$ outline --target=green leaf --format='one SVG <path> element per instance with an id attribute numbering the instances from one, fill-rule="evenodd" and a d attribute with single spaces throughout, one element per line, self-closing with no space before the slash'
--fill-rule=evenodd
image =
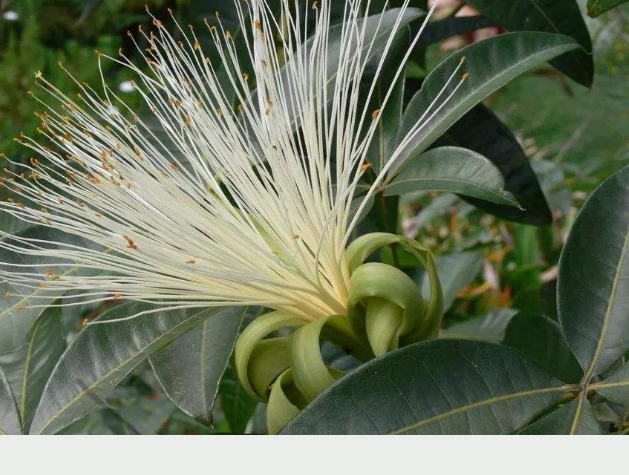
<path id="1" fill-rule="evenodd" d="M 490 27 L 494 24 L 483 16 L 466 16 L 462 17 L 450 17 L 442 20 L 432 21 L 427 25 L 419 41 L 418 45 L 428 45 L 436 43 L 457 35 L 461 35 L 468 32 L 484 28 Z"/>
<path id="2" fill-rule="evenodd" d="M 362 366 L 333 385 L 295 418 L 282 432 L 289 434 L 508 434 L 517 431 L 557 403 L 568 388 L 546 374 L 518 353 L 508 348 L 485 343 L 449 340 L 433 340 L 412 345 L 385 355 Z"/>
<path id="3" fill-rule="evenodd" d="M 385 108 L 382 111 L 378 125 L 367 152 L 367 160 L 372 166 L 375 173 L 379 173 L 391 157 L 396 147 L 396 140 L 402 118 L 404 94 L 404 77 L 402 74 L 395 84 L 394 88 Z M 380 109 L 390 85 L 381 80 L 379 80 L 376 86 L 372 103 L 372 110 Z"/>
<path id="4" fill-rule="evenodd" d="M 158 310 L 157 312 L 141 316 L 132 320 L 89 325 L 72 341 L 56 366 L 45 388 L 31 426 L 30 433 L 41 434 L 50 434 L 58 432 L 87 413 L 90 409 L 100 404 L 110 391 L 134 368 L 147 357 L 207 319 L 222 311 L 233 312 L 231 308 L 223 310 L 214 308 L 161 311 L 153 305 L 134 303 L 128 303 L 114 308 L 103 314 L 101 321 L 123 318 L 146 311 Z"/>
<path id="5" fill-rule="evenodd" d="M 593 385 L 598 393 L 608 399 L 622 404 L 629 405 L 629 363 L 625 363 L 625 364 L 603 381 Z"/>
<path id="6" fill-rule="evenodd" d="M 524 435 L 598 435 L 602 434 L 601 426 L 596 419 L 589 401 L 585 400 L 582 402 L 583 408 L 579 409 L 579 399 L 573 399 L 573 400 L 541 418 L 532 424 L 522 430 L 517 434 Z M 582 411 L 583 415 L 575 427 L 573 425 L 577 410 Z"/>
<path id="7" fill-rule="evenodd" d="M 419 191 L 435 191 L 450 192 L 473 197 L 504 205 L 518 206 L 517 200 L 505 189 L 505 182 L 500 172 L 488 159 L 477 153 L 466 149 L 454 147 L 443 147 L 431 150 L 408 161 L 405 167 L 387 186 L 385 190 L 385 196 L 397 195 Z"/>
<path id="8" fill-rule="evenodd" d="M 416 8 L 409 8 L 402 14 L 399 22 L 400 13 L 399 9 L 391 9 L 377 14 L 371 15 L 359 21 L 357 27 L 364 36 L 364 42 L 361 50 L 356 50 L 355 55 L 368 55 L 365 59 L 369 62 L 364 75 L 368 76 L 375 71 L 375 64 L 380 61 L 383 49 L 390 40 L 392 32 L 396 30 L 396 38 L 391 41 L 396 41 L 407 35 L 406 27 L 414 21 L 425 16 L 424 11 Z M 327 47 L 326 65 L 328 73 L 326 84 L 328 89 L 327 98 L 331 102 L 339 67 L 339 63 L 341 59 L 341 52 L 347 48 L 347 32 L 343 33 L 344 25 L 334 25 L 329 30 L 326 41 Z M 287 113 L 293 124 L 298 125 L 298 111 L 291 103 L 291 97 L 287 97 Z M 279 73 L 282 82 L 286 83 L 289 72 L 288 66 L 284 66 Z M 308 53 L 312 47 L 312 37 L 303 46 Z M 252 97 L 258 96 L 253 92 Z"/>
<path id="9" fill-rule="evenodd" d="M 23 367 L 20 374 L 19 387 L 15 392 L 23 422 L 24 432 L 28 431 L 44 388 L 57 362 L 63 353 L 66 347 L 65 333 L 63 327 L 63 315 L 60 307 L 50 307 L 40 316 L 31 329 L 29 333 L 23 355 Z"/>
<path id="10" fill-rule="evenodd" d="M 559 320 L 570 348 L 586 371 L 586 381 L 607 369 L 629 349 L 629 212 L 629 167 L 625 167 L 602 184 L 585 203 L 574 224 L 559 261 L 558 286 L 558 310 Z"/>
<path id="11" fill-rule="evenodd" d="M 150 356 L 149 360 L 157 378 L 169 398 L 184 412 L 205 425 L 210 425 L 212 418 L 212 411 L 221 378 L 229 361 L 243 319 L 247 309 L 239 306 L 230 311 L 224 310 L 213 317 L 205 320 L 199 325 L 174 341 L 162 350 Z"/>
<path id="12" fill-rule="evenodd" d="M 248 424 L 256 409 L 258 402 L 246 393 L 245 389 L 241 385 L 235 372 L 231 367 L 228 367 L 224 374 L 220 384 L 220 405 L 231 430 L 235 434 L 243 434 Z"/>
<path id="13" fill-rule="evenodd" d="M 618 6 L 627 2 L 629 0 L 588 0 L 587 9 L 588 15 L 592 17 L 596 17 Z"/>
<path id="14" fill-rule="evenodd" d="M 512 318 L 507 328 L 503 344 L 520 351 L 530 359 L 536 363 L 547 372 L 565 383 L 578 383 L 583 375 L 583 371 L 578 362 L 568 347 L 559 326 L 555 321 L 543 316 L 524 313 L 520 313 Z"/>
<path id="15" fill-rule="evenodd" d="M 444 303 L 444 310 L 449 309 L 460 290 L 472 283 L 480 271 L 482 265 L 483 257 L 482 252 L 463 252 L 440 256 L 435 259 L 437 270 L 443 293 Z M 428 296 L 430 287 L 428 279 L 423 278 L 421 283 L 422 293 Z"/>
<path id="16" fill-rule="evenodd" d="M 563 53 L 580 47 L 572 38 L 557 34 L 530 32 L 519 32 L 500 35 L 472 44 L 452 55 L 430 72 L 420 91 L 412 99 L 405 112 L 398 141 L 404 138 L 427 111 L 421 128 L 401 151 L 389 175 L 389 180 L 393 178 L 396 172 L 409 158 L 417 156 L 426 149 L 474 106 L 504 85 L 522 73 Z M 466 57 L 466 62 L 446 89 L 440 94 L 447 80 L 461 63 L 462 57 Z M 454 92 L 465 71 L 470 74 L 466 81 Z M 431 103 L 437 98 L 437 106 L 430 108 Z"/>
<path id="17" fill-rule="evenodd" d="M 507 326 L 513 317 L 517 312 L 509 308 L 500 308 L 484 315 L 476 316 L 453 324 L 441 330 L 440 334 L 440 338 L 445 339 L 462 339 L 486 342 L 491 343 L 500 343 L 504 338 Z"/>
<path id="18" fill-rule="evenodd" d="M 486 201 L 468 197 L 463 198 L 482 210 L 507 220 L 536 225 L 544 225 L 552 223 L 552 215 L 539 182 L 522 148 L 513 134 L 494 113 L 480 103 L 457 121 L 437 142 L 437 146 L 451 145 L 470 149 L 489 159 L 497 166 L 505 180 L 507 190 L 511 192 L 524 209 L 501 205 Z"/>
<path id="19" fill-rule="evenodd" d="M 561 34 L 575 38 L 583 49 L 568 53 L 554 60 L 551 64 L 577 82 L 587 87 L 591 87 L 594 75 L 594 64 L 592 54 L 592 44 L 589 33 L 576 0 L 512 0 L 508 2 L 501 0 L 469 0 L 469 4 L 474 6 L 484 13 L 488 18 L 512 31 L 536 31 Z"/>
<path id="20" fill-rule="evenodd" d="M 1 367 L 0 370 L 0 435 L 14 435 L 22 433 L 19 414 L 15 399 L 12 392 L 7 379 Z"/>
<path id="21" fill-rule="evenodd" d="M 7 282 L 0 282 L 0 355 L 15 351 L 25 345 L 27 336 L 31 327 L 44 311 L 46 306 L 50 304 L 64 292 L 41 287 L 33 289 L 12 285 Z M 19 254 L 0 247 L 0 262 L 5 263 L 0 266 L 4 270 L 16 271 L 16 267 L 8 264 L 31 266 L 21 268 L 21 272 L 31 272 L 42 275 L 48 268 L 56 274 L 67 276 L 86 272 L 78 267 L 66 267 L 49 265 L 52 263 L 60 263 L 60 259 L 36 257 L 30 254 Z M 19 238 L 42 240 L 37 244 L 52 249 L 59 248 L 59 245 L 43 244 L 43 241 L 64 243 L 66 245 L 86 245 L 86 241 L 74 236 L 54 229 L 42 227 L 30 227 L 16 234 Z M 10 242 L 10 237 L 4 240 Z"/>

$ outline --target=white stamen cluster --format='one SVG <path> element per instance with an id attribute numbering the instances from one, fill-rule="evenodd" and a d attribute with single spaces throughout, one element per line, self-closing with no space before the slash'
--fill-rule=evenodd
<path id="1" fill-rule="evenodd" d="M 382 46 L 375 42 L 379 35 L 368 35 L 362 14 L 370 1 L 348 0 L 340 32 L 336 60 L 332 62 L 330 0 L 315 2 L 304 18 L 297 0 L 281 0 L 281 16 L 274 15 L 264 0 L 235 1 L 241 30 L 238 35 L 225 29 L 218 14 L 215 27 L 207 24 L 218 61 L 207 58 L 192 27 L 187 31 L 173 20 L 178 40 L 154 17 L 154 31 L 141 32 L 136 44 L 146 63 L 140 68 L 122 54 L 114 60 L 137 74 L 133 84 L 151 111 L 149 119 L 139 119 L 104 81 L 102 94 L 77 80 L 78 100 L 73 101 L 38 73 L 39 83 L 62 108 L 42 100 L 41 131 L 52 148 L 23 135 L 18 140 L 40 156 L 7 172 L 3 185 L 19 197 L 0 204 L 1 209 L 22 220 L 78 236 L 98 247 L 51 243 L 2 233 L 0 246 L 15 252 L 56 260 L 55 268 L 82 268 L 97 271 L 81 274 L 25 271 L 16 265 L 3 264 L 0 276 L 23 288 L 52 287 L 62 291 L 78 291 L 95 301 L 118 298 L 157 303 L 169 308 L 235 305 L 260 305 L 311 318 L 346 312 L 349 276 L 343 253 L 355 222 L 351 206 L 359 179 L 368 165 L 367 150 L 381 114 L 366 108 L 408 5 L 385 13 L 396 18 Z M 366 101 L 358 86 L 374 56 L 377 68 Z M 245 43 L 246 58 L 237 56 L 236 41 Z M 386 172 L 385 168 L 371 190 L 372 194 Z M 107 56 L 98 53 L 99 64 Z"/>

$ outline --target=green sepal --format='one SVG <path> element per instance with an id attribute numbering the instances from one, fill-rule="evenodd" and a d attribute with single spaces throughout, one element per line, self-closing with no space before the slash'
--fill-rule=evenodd
<path id="1" fill-rule="evenodd" d="M 399 347 L 399 334 L 403 319 L 403 310 L 397 305 L 388 300 L 376 297 L 367 300 L 365 322 L 367 336 L 376 358 Z"/>
<path id="2" fill-rule="evenodd" d="M 294 386 L 291 370 L 289 368 L 280 375 L 272 386 L 266 412 L 267 425 L 269 434 L 274 435 L 280 432 L 284 426 L 298 414 L 301 409 L 289 399 L 284 389 L 290 386 Z"/>
<path id="3" fill-rule="evenodd" d="M 348 319 L 342 316 L 330 316 L 315 321 L 298 329 L 292 336 L 291 361 L 292 376 L 296 386 L 309 403 L 336 381 L 338 375 L 342 377 L 342 373 L 332 373 L 326 366 L 321 354 L 320 345 L 320 339 L 323 327 L 331 320 Z"/>
<path id="4" fill-rule="evenodd" d="M 356 333 L 369 341 L 366 325 L 367 306 L 378 298 L 384 299 L 394 304 L 402 310 L 402 320 L 398 325 L 395 338 L 409 333 L 415 329 L 425 312 L 425 304 L 420 292 L 413 280 L 400 270 L 392 266 L 380 263 L 368 263 L 361 266 L 353 273 L 350 281 L 349 316 L 352 327 Z M 370 341 L 372 348 L 374 343 Z"/>
<path id="5" fill-rule="evenodd" d="M 258 400 L 265 401 L 267 397 L 265 393 L 260 394 L 254 390 L 250 381 L 250 360 L 255 348 L 265 337 L 274 332 L 283 328 L 290 327 L 299 327 L 304 325 L 308 322 L 293 315 L 286 314 L 281 312 L 271 312 L 257 318 L 252 322 L 247 327 L 240 336 L 235 347 L 235 359 L 236 369 L 240 382 L 247 393 Z"/>
<path id="6" fill-rule="evenodd" d="M 255 346 L 249 359 L 247 372 L 250 384 L 258 399 L 267 400 L 269 389 L 278 376 L 290 367 L 290 362 L 291 344 L 290 337 L 277 337 L 263 340 L 258 342 Z"/>

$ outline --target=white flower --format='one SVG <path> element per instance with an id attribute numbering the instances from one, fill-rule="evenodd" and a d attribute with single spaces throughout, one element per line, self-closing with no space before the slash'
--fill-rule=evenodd
<path id="1" fill-rule="evenodd" d="M 17 12 L 8 10 L 3 13 L 3 18 L 8 21 L 16 21 L 19 19 L 19 15 Z"/>
<path id="2" fill-rule="evenodd" d="M 57 146 L 53 149 L 23 135 L 19 140 L 40 154 L 3 181 L 8 188 L 25 199 L 24 204 L 13 201 L 0 204 L 1 209 L 25 221 L 59 229 L 103 248 L 57 243 L 52 251 L 46 242 L 3 235 L 2 247 L 33 256 L 58 259 L 61 266 L 77 266 L 99 272 L 53 275 L 41 265 L 41 274 L 4 264 L 1 277 L 30 289 L 43 285 L 63 291 L 78 291 L 95 301 L 118 297 L 162 304 L 168 308 L 238 305 L 259 305 L 288 312 L 309 319 L 346 312 L 349 278 L 344 252 L 356 220 L 350 207 L 359 178 L 367 167 L 367 148 L 380 118 L 357 93 L 376 35 L 367 36 L 361 14 L 364 1 L 347 1 L 338 63 L 329 64 L 330 0 L 315 2 L 309 14 L 317 17 L 313 32 L 292 11 L 290 0 L 282 0 L 283 27 L 277 24 L 264 0 L 236 1 L 239 19 L 251 66 L 244 66 L 237 57 L 231 33 L 221 25 L 209 28 L 223 66 L 207 60 L 193 32 L 176 25 L 181 42 L 173 38 L 158 19 L 154 19 L 155 31 L 141 35 L 151 48 L 137 45 L 151 71 L 148 75 L 122 55 L 117 61 L 138 75 L 133 85 L 152 110 L 160 131 L 137 117 L 103 81 L 103 95 L 77 80 L 81 93 L 78 102 L 68 98 L 38 73 L 40 84 L 62 106 L 62 111 L 41 100 L 47 111 L 41 114 L 41 133 Z M 402 9 L 387 12 L 397 20 L 380 57 L 388 53 L 409 1 Z M 389 167 L 385 167 L 370 192 L 371 196 Z M 374 86 L 384 63 L 380 59 L 373 82 Z M 446 98 L 436 98 L 429 115 Z M 310 47 L 296 47 L 311 35 Z M 231 106 L 230 94 L 235 94 L 237 107 Z M 331 80 L 328 67 L 338 68 Z M 367 123 L 368 132 L 356 134 Z M 282 36 L 279 49 L 274 41 Z M 255 94 L 248 84 L 256 84 Z M 410 135 L 421 129 L 421 122 Z"/>
<path id="3" fill-rule="evenodd" d="M 136 89 L 131 81 L 123 81 L 123 82 L 119 84 L 119 91 L 127 93 L 132 92 Z"/>

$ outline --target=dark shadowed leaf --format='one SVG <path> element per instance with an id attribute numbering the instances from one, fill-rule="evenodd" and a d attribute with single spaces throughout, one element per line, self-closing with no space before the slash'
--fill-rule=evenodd
<path id="1" fill-rule="evenodd" d="M 402 149 L 392 168 L 389 180 L 393 178 L 397 170 L 404 165 L 407 160 L 418 155 L 425 150 L 473 107 L 495 91 L 522 73 L 563 53 L 580 47 L 572 38 L 557 34 L 530 32 L 518 32 L 505 34 L 489 38 L 466 47 L 451 56 L 430 72 L 420 91 L 413 98 L 405 111 L 398 141 L 402 140 L 414 127 L 418 122 L 422 122 L 422 127 Z M 454 77 L 446 88 L 446 82 L 449 77 Z M 462 58 L 466 58 L 466 62 L 460 67 Z M 468 78 L 456 89 L 464 77 Z"/>
<path id="2" fill-rule="evenodd" d="M 583 50 L 575 50 L 553 60 L 551 64 L 574 80 L 587 87 L 592 85 L 594 74 L 594 64 L 592 54 L 592 44 L 589 33 L 576 0 L 511 0 L 507 2 L 503 0 L 469 0 L 469 4 L 475 6 L 490 19 L 512 31 L 538 31 L 562 34 L 576 39 L 581 46 Z"/>
<path id="3" fill-rule="evenodd" d="M 565 383 L 578 383 L 583 375 L 583 371 L 578 362 L 568 347 L 560 328 L 556 322 L 544 316 L 524 313 L 519 313 L 509 322 L 503 344 L 512 348 L 517 349 L 549 373 Z"/>
<path id="4" fill-rule="evenodd" d="M 513 433 L 556 404 L 566 390 L 557 380 L 544 373 L 535 365 L 513 350 L 488 343 L 448 340 L 437 340 L 415 344 L 387 354 L 362 366 L 333 385 L 285 427 L 284 433 L 291 434 L 503 434 Z"/>
<path id="5" fill-rule="evenodd" d="M 573 400 L 558 408 L 521 430 L 518 434 L 523 435 L 598 435 L 602 434 L 601 426 L 596 419 L 589 401 L 584 399 L 583 403 L 583 407 L 580 409 L 582 416 L 575 426 L 574 423 L 579 404 L 579 399 L 573 399 Z"/>
<path id="6" fill-rule="evenodd" d="M 519 143 L 513 134 L 494 113 L 480 103 L 467 113 L 442 136 L 437 143 L 438 146 L 451 145 L 470 149 L 488 158 L 500 171 L 506 182 L 506 189 L 513 194 L 523 209 L 511 206 L 506 206 L 469 197 L 462 198 L 487 212 L 508 220 L 536 225 L 543 225 L 552 223 L 552 215 L 536 175 Z"/>
<path id="7" fill-rule="evenodd" d="M 223 412 L 233 434 L 243 434 L 256 409 L 258 402 L 249 396 L 239 382 L 236 374 L 229 366 L 224 375 L 220 384 L 220 402 Z"/>
<path id="8" fill-rule="evenodd" d="M 229 361 L 246 308 L 235 308 L 223 310 L 180 337 L 162 350 L 150 356 L 149 360 L 160 383 L 171 400 L 187 414 L 206 425 L 211 423 L 213 406 L 218 390 L 220 380 Z"/>
<path id="9" fill-rule="evenodd" d="M 558 288 L 558 308 L 559 320 L 569 345 L 586 372 L 587 380 L 608 368 L 629 349 L 629 212 L 629 167 L 626 167 L 604 182 L 585 203 L 574 224 L 559 263 Z"/>

